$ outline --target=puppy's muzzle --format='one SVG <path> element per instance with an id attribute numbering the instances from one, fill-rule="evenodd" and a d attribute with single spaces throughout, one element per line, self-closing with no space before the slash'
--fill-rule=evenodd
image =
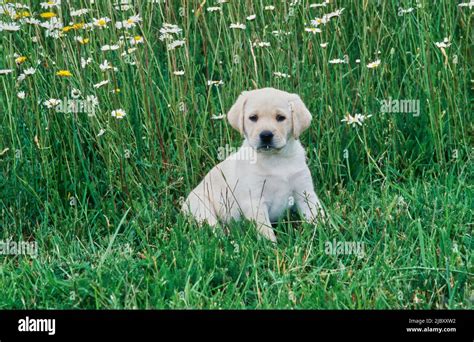
<path id="1" fill-rule="evenodd" d="M 273 148 L 273 139 L 274 135 L 271 131 L 265 130 L 266 131 L 262 131 L 259 136 L 260 140 L 260 148 Z"/>

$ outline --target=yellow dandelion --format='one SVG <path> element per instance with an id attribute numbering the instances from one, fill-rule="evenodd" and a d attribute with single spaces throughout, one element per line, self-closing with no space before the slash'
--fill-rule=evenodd
<path id="1" fill-rule="evenodd" d="M 68 70 L 59 70 L 56 74 L 57 76 L 66 77 L 71 77 L 72 75 L 72 73 Z"/>
<path id="2" fill-rule="evenodd" d="M 57 16 L 57 14 L 53 12 L 44 12 L 40 14 L 40 17 L 44 19 L 49 19 Z"/>
<path id="3" fill-rule="evenodd" d="M 28 17 L 32 16 L 31 15 L 29 12 L 25 10 L 25 11 L 20 12 L 15 15 L 15 19 L 20 19 Z"/>
<path id="4" fill-rule="evenodd" d="M 25 62 L 27 59 L 28 58 L 24 56 L 20 56 L 16 58 L 15 61 L 17 64 L 21 64 Z"/>
<path id="5" fill-rule="evenodd" d="M 62 29 L 63 32 L 67 32 L 73 29 L 73 26 L 64 26 Z"/>
<path id="6" fill-rule="evenodd" d="M 84 23 L 79 23 L 72 25 L 73 29 L 78 30 L 78 29 L 82 29 L 84 25 Z"/>

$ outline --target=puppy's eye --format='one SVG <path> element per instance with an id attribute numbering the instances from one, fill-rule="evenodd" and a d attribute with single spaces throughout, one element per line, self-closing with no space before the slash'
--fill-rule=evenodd
<path id="1" fill-rule="evenodd" d="M 249 116 L 249 118 L 252 122 L 256 122 L 258 120 L 258 116 L 256 114 L 252 114 L 254 115 Z"/>
<path id="2" fill-rule="evenodd" d="M 279 122 L 281 122 L 285 120 L 286 118 L 285 116 L 277 114 L 279 115 L 276 116 L 276 120 Z"/>

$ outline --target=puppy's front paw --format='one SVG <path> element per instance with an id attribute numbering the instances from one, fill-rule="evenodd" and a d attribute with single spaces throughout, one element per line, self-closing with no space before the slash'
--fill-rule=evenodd
<path id="1" fill-rule="evenodd" d="M 313 206 L 303 213 L 303 218 L 304 216 L 305 221 L 315 224 L 319 222 L 323 222 L 323 223 L 327 222 L 327 216 L 323 208 L 319 202 L 318 204 Z"/>
<path id="2" fill-rule="evenodd" d="M 259 231 L 260 235 L 274 243 L 278 242 L 277 241 L 275 234 L 272 228 L 268 227 L 264 225 L 262 225 L 258 228 L 258 233 Z"/>

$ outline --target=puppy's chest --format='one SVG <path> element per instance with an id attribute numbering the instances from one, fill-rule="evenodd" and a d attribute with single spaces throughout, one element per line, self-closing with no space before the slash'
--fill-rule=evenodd
<path id="1" fill-rule="evenodd" d="M 266 176 L 264 180 L 263 194 L 268 208 L 270 219 L 273 221 L 277 220 L 283 213 L 285 211 L 291 206 L 293 201 L 291 199 L 293 192 L 292 182 L 291 177 L 275 176 Z"/>

